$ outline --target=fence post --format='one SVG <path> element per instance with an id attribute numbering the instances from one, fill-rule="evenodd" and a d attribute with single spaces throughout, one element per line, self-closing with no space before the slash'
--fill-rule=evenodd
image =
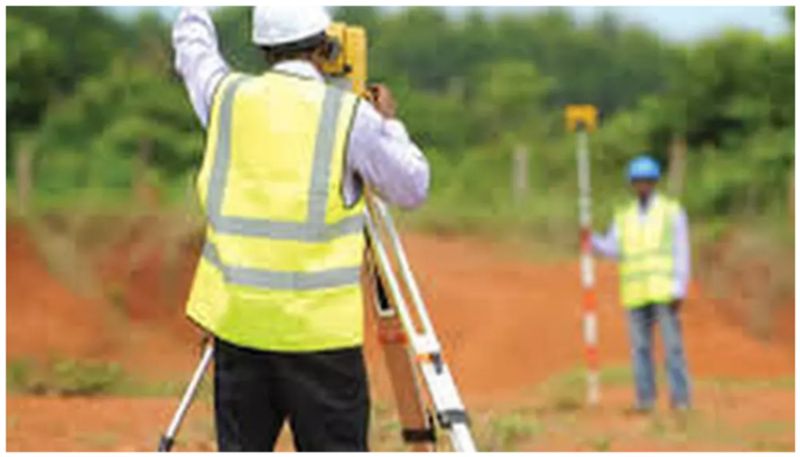
<path id="1" fill-rule="evenodd" d="M 687 160 L 687 147 L 685 138 L 675 133 L 672 138 L 669 150 L 670 160 L 669 164 L 667 190 L 670 195 L 677 197 L 682 194 Z"/>
<path id="2" fill-rule="evenodd" d="M 518 203 L 523 200 L 524 196 L 528 193 L 529 187 L 529 181 L 528 177 L 529 171 L 529 153 L 528 148 L 519 143 L 513 150 L 512 161 L 512 192 L 513 200 Z"/>
<path id="3" fill-rule="evenodd" d="M 17 195 L 20 212 L 24 215 L 28 214 L 33 186 L 33 152 L 32 145 L 27 141 L 21 141 L 21 146 L 17 154 L 16 161 Z"/>

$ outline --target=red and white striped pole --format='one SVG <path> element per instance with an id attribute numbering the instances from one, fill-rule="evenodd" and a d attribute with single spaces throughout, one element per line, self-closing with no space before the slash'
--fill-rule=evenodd
<path id="1" fill-rule="evenodd" d="M 587 370 L 587 400 L 590 405 L 596 405 L 599 400 L 599 375 L 597 343 L 597 321 L 594 268 L 591 241 L 591 205 L 590 172 L 588 144 L 588 131 L 584 128 L 580 128 L 577 134 L 578 145 L 577 151 L 579 194 L 580 252 L 581 281 L 583 292 L 582 304 L 583 316 L 583 332 Z"/>
<path id="2" fill-rule="evenodd" d="M 597 111 L 592 105 L 570 105 L 567 110 L 567 123 L 570 130 L 577 131 L 577 145 L 576 152 L 578 179 L 578 200 L 580 231 L 580 265 L 582 292 L 582 314 L 584 347 L 587 370 L 587 403 L 595 406 L 599 401 L 599 365 L 597 345 L 598 341 L 597 308 L 595 289 L 595 279 L 591 240 L 591 201 L 590 166 L 588 140 L 588 132 L 595 128 Z"/>

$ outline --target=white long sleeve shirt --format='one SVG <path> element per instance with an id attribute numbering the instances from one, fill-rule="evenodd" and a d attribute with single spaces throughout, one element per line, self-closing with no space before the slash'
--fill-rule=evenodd
<path id="1" fill-rule="evenodd" d="M 688 218 L 682 207 L 674 221 L 673 234 L 673 253 L 675 265 L 674 282 L 675 298 L 681 299 L 685 298 L 690 277 L 690 248 L 688 226 Z M 592 239 L 593 249 L 602 255 L 615 259 L 619 257 L 619 229 L 614 221 L 605 235 L 593 234 Z M 652 200 L 652 196 L 644 206 L 639 205 L 639 213 L 640 221 L 645 221 L 647 216 L 647 206 Z"/>
<path id="2" fill-rule="evenodd" d="M 427 198 L 430 176 L 429 165 L 421 150 L 411 141 L 403 124 L 398 120 L 385 118 L 369 103 L 358 103 L 347 149 L 346 169 L 343 178 L 343 196 L 346 205 L 350 205 L 357 201 L 363 190 L 362 179 L 368 183 L 388 202 L 404 208 L 418 207 Z M 183 78 L 194 110 L 203 126 L 207 127 L 215 90 L 222 78 L 231 71 L 220 53 L 215 27 L 206 8 L 183 8 L 173 26 L 172 35 L 176 69 Z M 298 60 L 280 62 L 272 68 L 282 72 L 323 81 L 323 77 L 310 62 Z"/>

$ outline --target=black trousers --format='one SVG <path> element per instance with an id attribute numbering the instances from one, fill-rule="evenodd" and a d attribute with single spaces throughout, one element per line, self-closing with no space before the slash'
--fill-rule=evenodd
<path id="1" fill-rule="evenodd" d="M 286 353 L 261 351 L 240 347 L 216 338 L 215 345 L 214 403 L 218 445 L 220 451 L 272 451 L 284 421 L 288 418 L 297 451 L 367 451 L 367 435 L 369 416 L 369 400 L 366 371 L 361 347 L 308 353 Z"/>

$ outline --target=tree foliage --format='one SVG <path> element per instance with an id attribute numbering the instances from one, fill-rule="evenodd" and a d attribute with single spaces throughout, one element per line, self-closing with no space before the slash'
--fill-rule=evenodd
<path id="1" fill-rule="evenodd" d="M 731 212 L 740 197 L 758 207 L 786 195 L 768 189 L 788 179 L 785 172 L 793 164 L 794 112 L 794 34 L 768 38 L 757 33 L 733 29 L 693 43 L 672 43 L 641 26 L 625 23 L 609 12 L 590 22 L 577 22 L 565 9 L 553 8 L 532 14 L 510 9 L 490 16 L 472 8 L 455 17 L 440 9 L 425 7 L 385 10 L 372 7 L 345 7 L 334 10 L 335 18 L 363 26 L 368 30 L 370 79 L 390 85 L 398 100 L 399 112 L 414 138 L 442 167 L 459 166 L 457 173 L 434 169 L 434 190 L 442 194 L 475 196 L 476 180 L 485 179 L 487 188 L 507 182 L 508 173 L 499 171 L 515 143 L 529 144 L 535 152 L 539 188 L 558 189 L 573 173 L 570 139 L 563 133 L 562 112 L 567 103 L 594 103 L 602 109 L 604 124 L 594 139 L 598 188 L 619 187 L 619 170 L 630 156 L 647 149 L 666 161 L 668 144 L 675 135 L 686 137 L 693 162 L 707 167 L 691 173 L 705 192 L 687 197 L 698 211 Z M 60 192 L 77 187 L 129 187 L 139 160 L 146 156 L 150 176 L 156 182 L 174 182 L 197 170 L 204 137 L 173 67 L 169 23 L 150 11 L 122 21 L 103 9 L 88 7 L 49 8 L 11 7 L 7 9 L 7 78 L 8 156 L 11 160 L 22 137 L 35 139 L 37 181 L 41 192 Z M 263 56 L 250 42 L 250 8 L 230 7 L 215 10 L 213 14 L 223 54 L 234 69 L 252 72 L 264 71 Z M 794 8 L 786 8 L 786 21 L 794 21 Z M 481 200 L 500 198 L 493 190 Z M 503 173 L 492 181 L 489 173 Z"/>

